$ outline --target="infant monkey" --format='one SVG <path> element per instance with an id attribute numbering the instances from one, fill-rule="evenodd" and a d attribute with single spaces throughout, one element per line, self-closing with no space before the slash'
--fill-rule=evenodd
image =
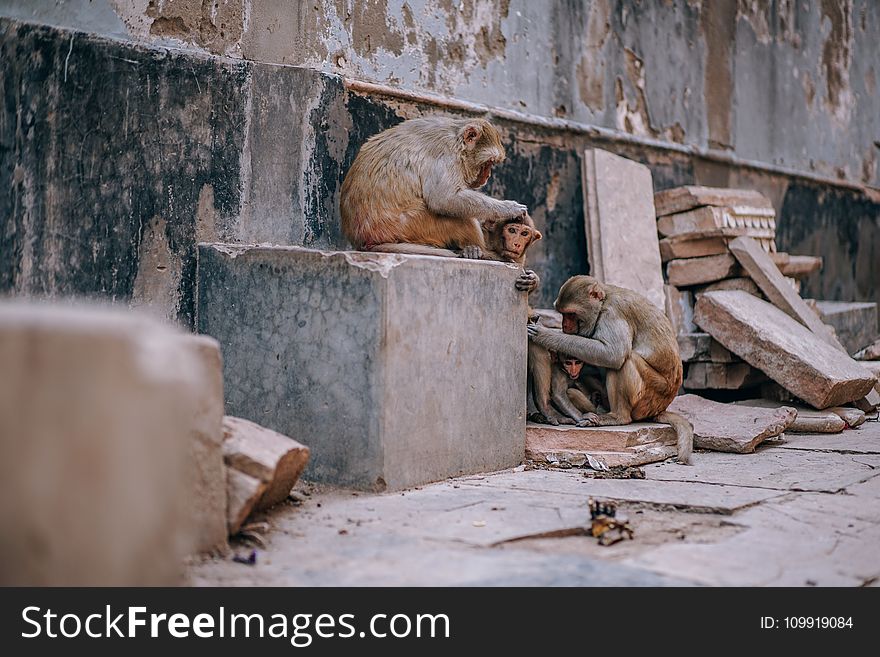
<path id="1" fill-rule="evenodd" d="M 581 428 L 592 424 L 588 414 L 603 413 L 602 405 L 607 407 L 607 402 L 604 398 L 604 388 L 599 371 L 588 366 L 584 369 L 585 363 L 577 358 L 550 351 L 554 367 L 551 379 L 551 398 L 554 405 L 573 422 L 560 422 L 566 424 L 574 423 Z"/>
<path id="2" fill-rule="evenodd" d="M 482 222 L 482 228 L 485 244 L 483 258 L 493 260 L 516 263 L 523 268 L 523 274 L 516 280 L 516 288 L 523 291 L 531 292 L 539 286 L 540 279 L 534 271 L 525 269 L 526 251 L 535 242 L 542 239 L 542 234 L 537 229 L 532 219 L 526 212 L 520 216 L 500 221 L 488 220 Z"/>

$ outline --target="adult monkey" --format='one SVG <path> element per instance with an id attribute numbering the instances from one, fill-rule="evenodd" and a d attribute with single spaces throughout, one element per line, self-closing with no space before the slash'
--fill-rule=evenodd
<path id="1" fill-rule="evenodd" d="M 408 120 L 370 138 L 361 148 L 343 182 L 340 203 L 343 232 L 357 250 L 480 258 L 485 247 L 481 222 L 511 219 L 526 214 L 526 206 L 511 200 L 498 200 L 476 191 L 488 182 L 492 167 L 506 159 L 498 130 L 486 120 L 433 116 Z"/>
<path id="2" fill-rule="evenodd" d="M 676 431 L 678 442 L 678 461 L 689 464 L 693 442 L 693 428 L 682 416 L 666 410 L 682 384 L 682 365 L 674 332 L 666 316 L 643 296 L 631 290 L 601 283 L 590 276 L 574 276 L 564 283 L 555 302 L 555 309 L 562 314 L 563 333 L 559 334 L 537 323 L 528 325 L 530 340 L 547 349 L 570 355 L 589 364 L 606 369 L 606 389 L 611 411 L 603 415 L 589 414 L 585 417 L 592 426 L 621 425 L 641 420 L 652 420 L 672 425 Z"/>

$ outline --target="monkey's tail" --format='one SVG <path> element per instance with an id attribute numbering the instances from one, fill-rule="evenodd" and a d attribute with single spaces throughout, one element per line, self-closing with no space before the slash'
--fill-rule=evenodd
<path id="1" fill-rule="evenodd" d="M 678 461 L 683 464 L 690 464 L 693 445 L 693 428 L 689 421 L 678 413 L 672 412 L 667 410 L 655 417 L 655 421 L 671 425 L 675 430 L 677 435 L 678 451 Z"/>

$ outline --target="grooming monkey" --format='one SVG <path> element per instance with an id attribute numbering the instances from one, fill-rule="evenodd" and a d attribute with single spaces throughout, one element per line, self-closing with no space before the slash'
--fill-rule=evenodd
<path id="1" fill-rule="evenodd" d="M 486 120 L 434 116 L 408 120 L 369 139 L 361 148 L 343 182 L 340 203 L 343 232 L 357 250 L 480 258 L 485 247 L 481 222 L 514 219 L 526 213 L 527 207 L 515 201 L 494 199 L 478 191 L 489 179 L 492 167 L 506 159 L 498 130 Z"/>
<path id="2" fill-rule="evenodd" d="M 672 425 L 678 437 L 678 460 L 689 464 L 693 442 L 693 428 L 682 416 L 666 410 L 682 384 L 682 366 L 674 331 L 664 314 L 639 293 L 623 288 L 604 284 L 589 276 L 574 276 L 561 287 L 555 303 L 556 310 L 562 314 L 562 335 L 537 323 L 528 325 L 527 330 L 532 341 L 547 349 L 571 355 L 589 364 L 606 369 L 605 385 L 611 412 L 600 415 L 588 412 L 587 419 L 592 426 L 621 425 L 641 420 L 652 420 Z"/>

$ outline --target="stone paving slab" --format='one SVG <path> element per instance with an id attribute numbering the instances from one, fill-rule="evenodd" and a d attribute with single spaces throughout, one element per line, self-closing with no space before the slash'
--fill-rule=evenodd
<path id="1" fill-rule="evenodd" d="M 699 453 L 694 459 L 694 465 L 689 468 L 670 468 L 655 464 L 644 467 L 647 478 L 670 481 L 684 481 L 757 487 L 784 490 L 816 491 L 835 492 L 849 485 L 863 481 L 874 475 L 880 466 L 880 455 L 868 454 L 854 455 L 785 449 L 766 448 L 760 449 L 753 455 L 743 455 L 720 453 Z"/>
<path id="2" fill-rule="evenodd" d="M 783 449 L 797 450 L 830 451 L 849 453 L 880 454 L 880 437 L 872 437 L 858 429 L 850 429 L 837 434 L 792 434 L 786 433 L 784 442 L 777 446 Z"/>
<path id="3" fill-rule="evenodd" d="M 550 493 L 576 496 L 581 499 L 593 497 L 630 502 L 639 502 L 653 505 L 704 512 L 717 512 L 727 514 L 784 493 L 778 491 L 740 486 L 719 486 L 688 482 L 628 479 L 596 479 L 584 476 L 584 472 L 534 470 L 525 472 L 500 473 L 484 480 L 461 480 L 462 485 L 483 488 L 499 488 L 543 494 Z M 676 466 L 683 469 L 689 466 Z"/>
<path id="4" fill-rule="evenodd" d="M 703 584 L 731 586 L 860 586 L 880 575 L 880 504 L 871 505 L 856 496 L 818 494 L 800 494 L 787 499 L 772 500 L 737 515 L 733 522 L 746 529 L 716 542 L 700 544 L 688 543 L 668 543 L 627 561 L 629 565 L 645 567 L 666 574 L 685 574 Z"/>

